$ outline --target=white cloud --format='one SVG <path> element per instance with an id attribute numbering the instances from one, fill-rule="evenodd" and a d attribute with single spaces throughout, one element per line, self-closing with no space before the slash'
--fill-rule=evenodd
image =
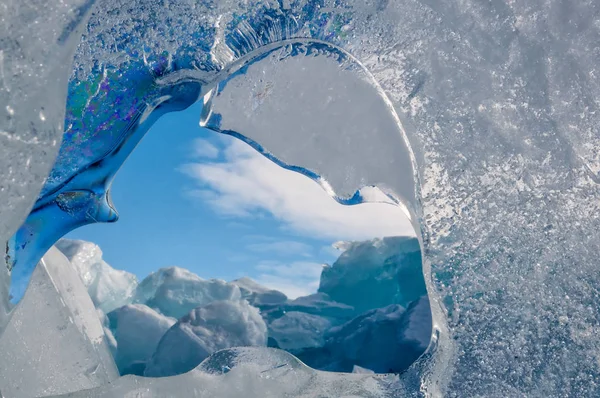
<path id="1" fill-rule="evenodd" d="M 261 273 L 255 277 L 256 281 L 261 284 L 272 289 L 278 290 L 286 294 L 291 300 L 301 296 L 305 296 L 316 292 L 318 288 L 323 265 L 318 263 L 310 262 L 294 262 L 289 264 L 285 264 L 277 262 L 262 262 L 255 268 Z"/>
<path id="2" fill-rule="evenodd" d="M 301 242 L 293 241 L 278 241 L 274 242 L 254 243 L 246 246 L 247 249 L 256 253 L 276 255 L 285 256 L 283 255 L 292 256 L 302 256 L 309 257 L 312 251 L 312 247 L 309 245 Z"/>
<path id="3" fill-rule="evenodd" d="M 298 232 L 316 237 L 337 240 L 362 240 L 385 236 L 414 235 L 413 230 L 403 211 L 398 207 L 390 204 L 370 203 L 353 206 L 343 206 L 330 197 L 317 183 L 298 173 L 283 169 L 260 154 L 246 144 L 236 139 L 230 138 L 230 142 L 224 152 L 226 162 L 196 163 L 186 165 L 181 169 L 199 184 L 191 195 L 198 196 L 224 215 L 238 217 L 252 217 L 267 211 L 282 222 L 286 227 Z"/>
<path id="4" fill-rule="evenodd" d="M 216 159 L 219 155 L 219 150 L 217 147 L 206 140 L 198 138 L 198 139 L 193 140 L 192 145 L 193 155 L 196 157 L 211 159 Z"/>

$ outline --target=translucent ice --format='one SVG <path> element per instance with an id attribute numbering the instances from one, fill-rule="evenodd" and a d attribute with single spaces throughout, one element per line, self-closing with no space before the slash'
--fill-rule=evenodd
<path id="1" fill-rule="evenodd" d="M 247 277 L 244 277 L 233 281 L 231 283 L 239 287 L 242 295 L 242 298 L 247 300 L 251 305 L 256 306 L 279 304 L 284 302 L 288 299 L 286 295 L 279 291 L 267 288 Z"/>
<path id="2" fill-rule="evenodd" d="M 166 317 L 142 304 L 133 304 L 124 306 L 111 312 L 107 316 L 109 325 L 117 345 L 115 359 L 117 366 L 121 375 L 128 374 L 135 374 L 142 375 L 147 361 L 151 358 L 164 334 L 175 324 L 176 319 Z"/>
<path id="3" fill-rule="evenodd" d="M 1 14 L 3 22 L 0 28 L 0 129 L 0 146 L 2 153 L 0 160 L 0 242 L 6 242 L 24 219 L 34 203 L 55 160 L 63 132 L 68 79 L 72 72 L 73 55 L 86 25 L 94 0 L 69 0 L 31 1 L 7 0 L 2 2 Z"/>
<path id="4" fill-rule="evenodd" d="M 159 311 L 163 315 L 178 319 L 186 315 L 195 308 L 207 305 L 214 301 L 223 300 L 241 300 L 241 290 L 235 285 L 217 279 L 206 280 L 185 269 L 177 267 L 170 267 L 161 269 L 151 274 L 140 283 L 135 294 L 135 302 L 144 304 Z"/>
<path id="5" fill-rule="evenodd" d="M 112 381 L 119 376 L 110 352 L 104 338 L 104 332 L 93 305 L 76 271 L 58 249 L 52 248 L 44 257 L 34 272 L 31 283 L 23 299 L 16 308 L 0 340 L 0 350 L 2 357 L 0 364 L 0 383 L 4 397 L 27 398 L 70 392 L 99 386 Z"/>
<path id="6" fill-rule="evenodd" d="M 62 252 L 76 269 L 88 291 L 89 294 L 97 308 L 106 313 L 127 304 L 131 302 L 138 283 L 135 275 L 122 270 L 117 270 L 113 268 L 102 259 L 102 250 L 94 243 L 77 240 L 62 239 L 56 243 L 56 247 Z"/>
<path id="7" fill-rule="evenodd" d="M 345 250 L 333 264 L 324 268 L 320 279 L 319 292 L 326 293 L 332 300 L 352 306 L 359 313 L 393 304 L 399 304 L 405 306 L 426 294 L 426 289 L 422 274 L 422 265 L 420 247 L 417 239 L 405 237 L 391 237 L 372 241 L 351 243 L 344 246 Z"/>
<path id="8" fill-rule="evenodd" d="M 321 347 L 324 343 L 325 334 L 332 326 L 332 321 L 324 317 L 296 311 L 289 311 L 282 316 L 269 323 L 269 337 L 278 347 L 292 352 L 306 348 Z"/>
<path id="9" fill-rule="evenodd" d="M 422 332 L 425 336 L 429 336 L 431 328 L 427 298 L 420 307 L 417 302 L 412 303 L 407 310 L 396 304 L 379 309 L 368 311 L 347 323 L 327 330 L 325 336 L 326 340 L 322 347 L 296 352 L 297 356 L 308 365 L 317 369 L 335 371 L 352 372 L 355 365 L 366 368 L 378 373 L 397 373 L 405 371 L 423 352 L 425 348 L 422 344 L 422 336 L 417 340 L 413 339 L 411 334 L 407 332 L 411 319 L 418 317 L 424 319 Z"/>
<path id="10" fill-rule="evenodd" d="M 425 276 L 433 315 L 433 343 L 423 359 L 402 375 L 398 385 L 405 394 L 472 397 L 541 396 L 599 396 L 599 295 L 594 287 L 600 284 L 597 270 L 600 150 L 597 68 L 598 6 L 595 0 L 564 2 L 549 0 L 465 2 L 414 0 L 392 1 L 337 0 L 172 2 L 110 0 L 95 12 L 78 52 L 69 98 L 65 135 L 58 160 L 31 215 L 15 240 L 13 280 L 26 279 L 39 256 L 67 230 L 94 220 L 114 220 L 106 193 L 113 175 L 153 121 L 163 112 L 185 107 L 223 82 L 206 100 L 206 125 L 247 139 L 266 154 L 313 177 L 342 196 L 363 185 L 386 184 L 384 191 L 406 205 L 423 244 Z M 367 126 L 360 132 L 346 121 L 344 112 L 330 112 L 325 120 L 296 106 L 303 100 L 309 111 L 328 101 L 327 88 L 344 86 L 352 105 L 360 104 L 357 87 L 365 87 L 366 103 L 387 106 L 380 130 Z M 106 394 L 156 389 L 156 394 L 183 391 L 185 396 L 200 395 L 178 379 L 149 383 L 130 378 L 96 391 Z M 21 180 L 11 180 L 11 168 L 2 167 L 11 199 L 34 201 L 33 191 L 15 192 Z M 3 161 L 27 164 L 27 149 L 1 145 Z M 50 42 L 61 29 L 36 29 L 33 23 L 18 26 Z M 282 376 L 281 384 L 269 379 L 274 396 L 297 393 Z M 4 206 L 1 215 L 9 230 L 17 228 L 18 219 Z M 261 120 L 253 120 L 255 108 L 283 110 L 277 116 L 263 111 Z M 349 129 L 320 131 L 320 125 L 332 127 L 334 118 Z M 351 68 L 334 69 L 336 54 Z M 42 173 L 23 172 L 23 178 L 35 178 L 39 185 Z M 59 64 L 66 65 L 51 45 L 44 56 L 59 56 Z M 35 120 L 39 112 L 25 112 L 26 123 Z M 48 164 L 45 148 L 40 149 L 40 165 Z M 216 382 L 224 395 L 235 387 Z M 293 125 L 282 123 L 286 115 L 297 116 Z M 47 23 L 65 27 L 61 19 L 48 18 Z M 294 59 L 311 62 L 304 72 Z M 271 117 L 276 117 L 277 131 L 268 130 Z M 305 120 L 314 130 L 300 135 Z M 322 69 L 329 80 L 316 85 Z M 247 70 L 255 84 L 242 81 Z M 407 178 L 415 189 L 401 189 Z M 284 96 L 286 86 L 299 90 Z M 265 70 L 269 79 L 255 80 Z M 23 18 L 7 18 L 17 26 Z M 26 85 L 15 96 L 29 93 Z M 400 156 L 413 153 L 414 162 Z M 278 64 L 296 73 L 276 69 Z M 240 95 L 228 95 L 228 86 Z"/>
<path id="11" fill-rule="evenodd" d="M 162 338 L 151 361 L 147 364 L 144 375 L 152 377 L 178 375 L 192 370 L 213 353 L 219 350 L 232 347 L 255 346 L 266 346 L 267 340 L 267 328 L 257 309 L 250 306 L 246 300 L 239 301 L 217 301 L 191 311 L 188 315 L 179 320 Z"/>
<path id="12" fill-rule="evenodd" d="M 193 398 L 211 398 L 215 397 L 230 398 L 248 397 L 257 398 L 305 397 L 374 398 L 385 398 L 390 385 L 394 384 L 395 378 L 360 374 L 336 374 L 316 371 L 305 366 L 294 357 L 283 351 L 266 348 L 253 348 L 247 347 L 219 351 L 208 358 L 194 371 L 181 375 L 163 378 L 146 378 L 129 376 L 123 377 L 109 385 L 77 393 L 61 396 L 73 398 L 108 398 L 133 396 L 141 398 L 163 397 L 168 398 L 188 397 Z"/>

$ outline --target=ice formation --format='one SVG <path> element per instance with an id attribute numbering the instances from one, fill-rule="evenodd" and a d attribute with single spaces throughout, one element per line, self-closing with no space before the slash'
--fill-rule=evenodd
<path id="1" fill-rule="evenodd" d="M 100 248 L 93 243 L 75 240 L 62 239 L 56 243 L 56 247 L 65 255 L 70 262 L 77 270 L 89 294 L 97 308 L 106 313 L 111 311 L 131 302 L 138 283 L 136 276 L 123 270 L 116 270 L 108 264 L 102 259 L 102 252 Z"/>
<path id="2" fill-rule="evenodd" d="M 423 359 L 384 389 L 396 396 L 599 396 L 599 364 L 597 271 L 599 170 L 598 98 L 598 4 L 592 0 L 565 2 L 546 0 L 468 2 L 404 0 L 392 1 L 340 0 L 172 2 L 107 0 L 94 11 L 77 51 L 67 102 L 66 130 L 58 159 L 29 217 L 9 245 L 13 298 L 19 299 L 38 259 L 65 232 L 82 224 L 116 219 L 107 191 L 117 169 L 160 113 L 183 108 L 203 96 L 205 104 L 203 123 L 208 127 L 245 139 L 266 155 L 317 180 L 342 202 L 357 203 L 362 197 L 347 197 L 363 185 L 377 185 L 407 208 L 423 244 L 425 276 L 434 319 L 433 341 Z M 93 1 L 9 1 L 2 34 L 0 90 L 1 206 L 0 239 L 6 240 L 24 218 L 52 164 L 54 139 L 58 145 L 69 51 Z M 184 376 L 154 380 L 123 378 L 80 396 L 123 396 L 132 393 L 144 396 L 235 396 L 242 391 L 263 391 L 260 396 L 372 396 L 361 382 L 376 382 L 370 375 L 325 375 L 298 368 L 283 375 L 274 370 L 270 379 L 259 377 L 264 367 L 246 364 L 222 376 Z M 330 99 L 348 103 L 349 113 L 335 104 L 319 109 Z M 209 385 L 203 392 L 192 386 Z M 351 116 L 353 111 L 368 123 Z"/>
<path id="3" fill-rule="evenodd" d="M 159 311 L 163 315 L 178 319 L 186 315 L 195 308 L 204 306 L 218 300 L 241 300 L 241 291 L 236 285 L 220 280 L 205 280 L 187 270 L 177 267 L 162 268 L 145 278 L 138 286 L 134 298 L 135 302 L 144 304 Z"/>
<path id="4" fill-rule="evenodd" d="M 326 294 L 334 301 L 354 307 L 355 311 L 359 313 L 393 304 L 407 305 L 426 293 L 425 283 L 422 277 L 422 267 L 420 247 L 418 240 L 410 237 L 391 237 L 372 241 L 350 243 L 344 246 L 344 251 L 333 265 L 324 267 L 320 280 L 319 292 Z"/>
<path id="5" fill-rule="evenodd" d="M 202 307 L 197 308 L 181 319 L 163 336 L 152 358 L 148 363 L 143 374 L 150 377 L 161 377 L 181 374 L 194 369 L 205 359 L 214 353 L 220 350 L 233 347 L 256 346 L 266 346 L 267 340 L 267 328 L 257 309 L 249 305 L 246 300 L 231 301 L 216 301 Z"/>
<path id="6" fill-rule="evenodd" d="M 164 334 L 176 323 L 176 319 L 166 317 L 142 304 L 129 304 L 115 310 L 107 315 L 109 327 L 116 344 L 115 361 L 121 375 L 130 374 L 142 375 L 147 361 L 151 358 Z"/>
<path id="7" fill-rule="evenodd" d="M 412 318 L 426 316 L 425 319 L 430 321 L 419 324 L 424 328 L 420 331 L 426 336 L 430 334 L 431 328 L 427 298 L 423 298 L 425 307 L 419 306 L 417 301 L 413 303 L 406 309 L 398 304 L 394 304 L 383 308 L 371 310 L 342 325 L 328 329 L 324 335 L 325 343 L 315 348 L 294 352 L 297 357 L 312 368 L 340 372 L 353 372 L 354 365 L 379 373 L 400 373 L 405 371 L 423 352 L 425 348 L 420 343 L 406 338 L 408 326 Z"/>
<path id="8" fill-rule="evenodd" d="M 2 357 L 0 368 L 1 390 L 4 397 L 25 398 L 45 396 L 76 391 L 99 386 L 117 379 L 118 373 L 104 337 L 103 327 L 98 318 L 94 306 L 83 285 L 77 272 L 59 250 L 52 248 L 46 255 L 35 270 L 26 295 L 16 308 L 0 339 L 0 350 Z"/>
<path id="9" fill-rule="evenodd" d="M 245 277 L 232 281 L 231 283 L 239 287 L 242 295 L 242 298 L 247 300 L 251 305 L 259 307 L 266 305 L 276 305 L 287 301 L 287 296 L 281 292 L 271 289 L 266 288 L 247 277 Z"/>

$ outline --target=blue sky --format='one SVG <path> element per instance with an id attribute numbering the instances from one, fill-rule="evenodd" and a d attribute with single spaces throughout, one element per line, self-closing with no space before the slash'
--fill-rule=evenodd
<path id="1" fill-rule="evenodd" d="M 316 183 L 297 173 L 283 169 L 259 154 L 243 142 L 199 127 L 200 103 L 185 111 L 167 114 L 156 123 L 116 176 L 112 189 L 113 202 L 121 217 L 117 223 L 86 226 L 71 233 L 66 237 L 96 242 L 101 248 L 106 261 L 114 267 L 135 273 L 141 279 L 161 267 L 176 265 L 189 269 L 204 278 L 234 279 L 243 276 L 249 276 L 268 286 L 278 289 L 293 297 L 316 291 L 322 263 L 333 263 L 339 254 L 331 245 L 339 240 L 364 240 L 376 237 L 412 234 L 412 229 L 399 208 L 386 204 L 366 204 L 355 206 L 344 206 L 337 203 Z"/>

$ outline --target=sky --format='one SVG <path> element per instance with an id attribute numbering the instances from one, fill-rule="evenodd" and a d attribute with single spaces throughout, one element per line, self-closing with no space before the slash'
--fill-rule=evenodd
<path id="1" fill-rule="evenodd" d="M 266 286 L 282 291 L 292 298 L 314 293 L 317 289 L 323 263 L 332 264 L 340 253 L 331 246 L 336 241 L 363 240 L 386 236 L 413 235 L 413 229 L 399 207 L 382 203 L 371 203 L 345 207 L 332 199 L 317 183 L 298 173 L 283 169 L 240 140 L 199 127 L 200 103 L 184 111 L 167 114 L 158 120 L 117 174 L 111 190 L 114 205 L 121 216 L 116 223 L 85 226 L 69 234 L 67 238 L 96 242 L 103 251 L 105 261 L 115 268 L 124 269 L 137 275 L 140 280 L 162 267 L 175 266 L 186 268 L 206 279 L 217 278 L 229 281 L 247 275 Z"/>

